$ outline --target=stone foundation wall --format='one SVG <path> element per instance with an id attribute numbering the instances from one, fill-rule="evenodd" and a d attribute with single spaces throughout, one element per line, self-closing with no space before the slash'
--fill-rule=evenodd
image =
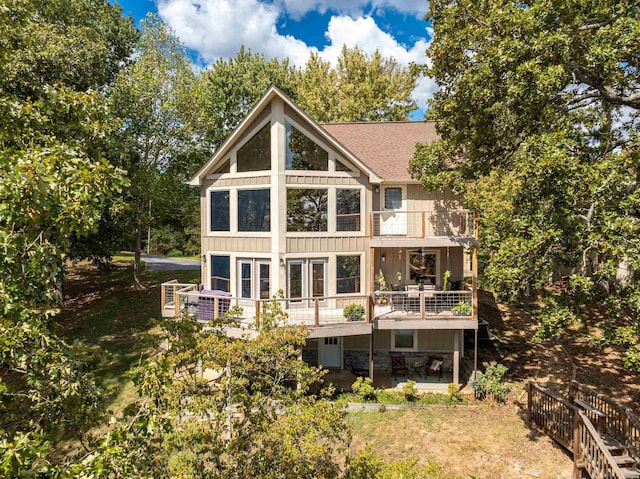
<path id="1" fill-rule="evenodd" d="M 304 361 L 311 366 L 318 366 L 318 350 L 316 349 L 311 349 L 303 348 L 302 351 L 302 357 L 303 361 Z"/>

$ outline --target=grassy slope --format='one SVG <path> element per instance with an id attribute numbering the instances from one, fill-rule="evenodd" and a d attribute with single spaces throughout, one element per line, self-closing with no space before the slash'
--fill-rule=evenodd
<path id="1" fill-rule="evenodd" d="M 132 265 L 124 258 L 116 258 L 116 270 L 107 274 L 101 274 L 89 264 L 83 263 L 69 268 L 64 285 L 65 306 L 61 314 L 56 317 L 57 332 L 70 341 L 79 341 L 88 346 L 98 346 L 102 349 L 100 367 L 98 373 L 109 393 L 106 399 L 105 408 L 119 410 L 136 397 L 131 383 L 124 373 L 142 358 L 144 353 L 144 345 L 138 341 L 140 334 L 153 329 L 155 319 L 160 318 L 160 283 L 176 278 L 181 282 L 197 282 L 199 278 L 199 271 L 143 272 L 143 284 L 147 287 L 147 291 L 136 291 L 131 288 L 133 276 Z"/>

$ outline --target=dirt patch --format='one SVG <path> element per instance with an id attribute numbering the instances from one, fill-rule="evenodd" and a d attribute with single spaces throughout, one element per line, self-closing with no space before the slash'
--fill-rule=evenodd
<path id="1" fill-rule="evenodd" d="M 357 451 L 370 442 L 377 453 L 390 460 L 415 457 L 425 467 L 429 459 L 442 466 L 448 477 L 472 477 L 488 479 L 506 479 L 535 477 L 553 479 L 570 479 L 572 475 L 572 458 L 563 449 L 546 436 L 528 428 L 513 405 L 492 405 L 483 403 L 475 407 L 432 407 L 418 410 L 390 411 L 379 413 L 351 413 L 349 417 L 353 433 L 352 450 Z"/>
<path id="2" fill-rule="evenodd" d="M 479 297 L 480 316 L 488 321 L 492 332 L 497 336 L 491 346 L 480 350 L 479 357 L 484 366 L 492 362 L 499 362 L 508 367 L 508 380 L 517 384 L 511 399 L 520 400 L 524 383 L 529 380 L 534 380 L 560 391 L 566 391 L 568 383 L 574 379 L 600 391 L 633 408 L 640 404 L 640 377 L 626 370 L 623 365 L 622 356 L 623 351 L 613 348 L 599 349 L 588 344 L 584 338 L 585 332 L 577 327 L 569 330 L 560 341 L 533 342 L 537 322 L 527 312 L 520 308 L 496 303 L 492 293 L 481 291 Z"/>

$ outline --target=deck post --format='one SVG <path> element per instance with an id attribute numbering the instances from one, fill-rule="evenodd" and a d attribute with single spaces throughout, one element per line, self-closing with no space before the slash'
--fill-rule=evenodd
<path id="1" fill-rule="evenodd" d="M 370 252 L 369 283 L 369 293 L 373 293 L 375 289 L 375 250 L 374 248 L 370 248 Z"/>
<path id="2" fill-rule="evenodd" d="M 261 315 L 260 306 L 260 301 L 256 299 L 255 304 L 255 327 L 256 331 L 260 331 L 260 313 Z"/>
<path id="3" fill-rule="evenodd" d="M 365 321 L 370 324 L 371 320 L 372 310 L 371 298 L 370 294 L 366 296 L 365 305 Z"/>
<path id="4" fill-rule="evenodd" d="M 459 346 L 460 338 L 460 334 L 459 330 L 455 330 L 454 335 L 454 340 L 453 363 L 453 383 L 460 384 L 459 378 L 459 374 L 460 366 L 459 368 L 460 356 L 460 344 Z"/>
<path id="5" fill-rule="evenodd" d="M 216 295 L 216 297 L 214 297 L 214 306 L 213 317 L 214 319 L 218 319 L 219 315 L 219 299 Z"/>
<path id="6" fill-rule="evenodd" d="M 421 238 L 426 238 L 426 211 L 423 211 L 421 215 L 422 223 L 422 234 Z"/>
<path id="7" fill-rule="evenodd" d="M 165 302 L 166 297 L 165 288 L 166 288 L 165 284 L 162 284 L 161 287 L 161 303 L 163 311 L 164 311 L 166 303 Z"/>
<path id="8" fill-rule="evenodd" d="M 581 426 L 582 422 L 580 417 L 580 413 L 578 409 L 574 409 L 573 432 L 573 445 L 572 449 L 573 455 L 573 479 L 582 479 L 582 475 L 581 466 L 583 462 L 580 456 L 581 446 L 580 448 L 581 434 Z"/>
<path id="9" fill-rule="evenodd" d="M 531 381 L 530 381 L 526 383 L 527 399 L 527 423 L 530 424 L 532 419 L 532 389 L 533 385 Z"/>
<path id="10" fill-rule="evenodd" d="M 373 339 L 373 329 L 369 335 L 369 377 L 373 383 L 374 377 L 374 365 L 373 344 L 374 346 Z"/>
<path id="11" fill-rule="evenodd" d="M 316 298 L 314 300 L 314 322 L 315 326 L 319 326 L 320 324 L 319 311 L 319 300 L 320 299 Z"/>
<path id="12" fill-rule="evenodd" d="M 179 298 L 177 292 L 177 287 L 174 287 L 174 303 L 175 313 L 175 317 L 178 318 L 180 317 L 179 300 Z"/>
<path id="13" fill-rule="evenodd" d="M 478 361 L 478 330 L 477 327 L 474 331 L 474 363 L 473 380 L 477 379 Z"/>
<path id="14" fill-rule="evenodd" d="M 426 315 L 425 300 L 425 292 L 420 290 L 419 295 L 420 307 L 420 311 L 421 319 L 424 320 Z"/>

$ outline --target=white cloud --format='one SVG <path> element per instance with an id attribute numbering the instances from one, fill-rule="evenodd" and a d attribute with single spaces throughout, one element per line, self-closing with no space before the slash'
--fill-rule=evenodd
<path id="1" fill-rule="evenodd" d="M 197 52 L 207 64 L 212 63 L 217 59 L 234 57 L 242 45 L 269 58 L 289 58 L 294 65 L 303 66 L 311 52 L 318 50 L 291 36 L 278 34 L 277 23 L 285 6 L 276 3 L 266 4 L 256 0 L 158 0 L 158 14 L 176 33 L 185 46 Z M 335 64 L 344 43 L 349 47 L 358 46 L 371 55 L 377 48 L 383 56 L 395 58 L 402 66 L 412 62 L 423 64 L 427 62 L 426 51 L 432 32 L 425 29 L 425 39 L 418 40 L 409 48 L 402 45 L 389 34 L 380 29 L 373 18 L 369 16 L 352 17 L 343 15 L 336 15 L 331 18 L 325 35 L 329 43 L 319 55 Z M 362 0 L 282 0 L 287 3 L 294 3 L 302 8 L 330 8 L 332 3 L 348 7 L 364 4 Z M 413 94 L 423 110 L 427 100 L 437 88 L 431 79 L 420 78 Z M 373 5 L 391 5 L 406 8 L 417 3 L 403 0 L 376 0 Z"/>
<path id="2" fill-rule="evenodd" d="M 300 18 L 309 11 L 318 11 L 323 14 L 328 10 L 332 10 L 340 14 L 347 14 L 354 17 L 362 16 L 371 13 L 375 11 L 380 12 L 387 8 L 391 8 L 403 13 L 420 16 L 424 16 L 428 8 L 428 2 L 425 0 L 280 0 L 286 9 L 288 14 L 293 18 Z"/>
<path id="3" fill-rule="evenodd" d="M 313 48 L 308 47 L 304 42 L 288 35 L 280 35 L 276 28 L 276 22 L 281 12 L 276 5 L 262 3 L 256 0 L 158 0 L 158 14 L 176 33 L 185 46 L 199 53 L 206 63 L 211 63 L 220 58 L 233 57 L 242 45 L 262 53 L 267 57 L 289 57 L 296 66 L 304 64 Z"/>

